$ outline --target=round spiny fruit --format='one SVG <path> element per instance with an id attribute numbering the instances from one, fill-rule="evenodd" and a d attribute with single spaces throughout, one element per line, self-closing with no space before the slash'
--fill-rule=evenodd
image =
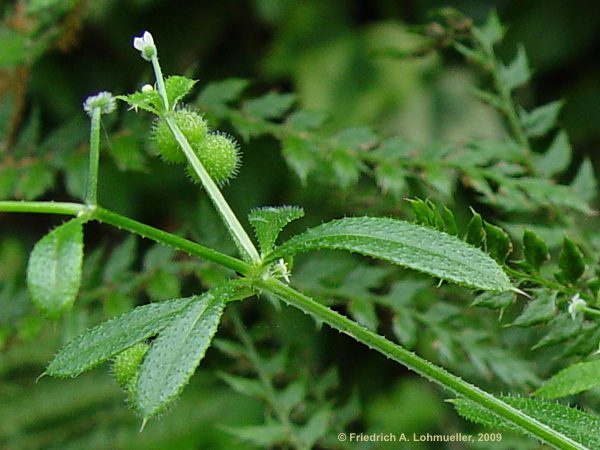
<path id="1" fill-rule="evenodd" d="M 113 360 L 111 374 L 119 386 L 128 393 L 136 379 L 138 370 L 143 358 L 150 346 L 147 342 L 140 342 L 128 348 L 117 355 Z"/>
<path id="2" fill-rule="evenodd" d="M 194 148 L 199 159 L 202 164 L 215 183 L 222 185 L 226 183 L 236 175 L 240 164 L 239 150 L 237 142 L 231 137 L 223 133 L 212 133 L 207 135 L 203 145 L 198 148 Z M 200 181 L 192 167 L 188 163 L 187 170 L 188 174 L 195 183 Z"/>
<path id="3" fill-rule="evenodd" d="M 181 109 L 173 112 L 173 117 L 175 122 L 188 141 L 191 147 L 196 151 L 203 146 L 208 132 L 208 127 L 206 122 L 201 115 L 193 111 L 186 109 Z M 184 163 L 186 158 L 181 148 L 172 134 L 165 120 L 159 118 L 155 123 L 151 133 L 151 138 L 153 141 L 157 152 L 166 162 L 175 163 Z"/>

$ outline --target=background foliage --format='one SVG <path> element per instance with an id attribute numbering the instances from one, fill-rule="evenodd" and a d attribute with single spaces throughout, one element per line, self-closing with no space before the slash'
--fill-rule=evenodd
<path id="1" fill-rule="evenodd" d="M 588 266 L 585 280 L 593 281 L 598 243 L 592 212 L 596 198 L 593 170 L 598 133 L 599 68 L 595 55 L 599 45 L 600 17 L 593 2 L 530 1 L 460 2 L 347 2 L 237 1 L 210 3 L 131 0 L 130 2 L 31 1 L 0 3 L 0 199 L 81 199 L 84 192 L 88 126 L 80 104 L 89 94 L 106 89 L 122 94 L 151 80 L 151 72 L 130 46 L 132 37 L 149 28 L 160 45 L 163 69 L 201 80 L 191 99 L 212 122 L 243 140 L 243 170 L 224 192 L 240 216 L 256 205 L 303 204 L 308 216 L 303 222 L 290 225 L 292 232 L 343 215 L 377 214 L 428 220 L 423 208 L 402 198 L 427 197 L 454 210 L 461 235 L 471 228 L 469 205 L 511 233 L 515 246 L 514 261 L 522 256 L 519 244 L 524 227 L 535 230 L 549 246 L 553 263 L 542 275 L 552 281 L 565 232 L 583 248 Z M 245 302 L 241 318 L 227 314 L 218 335 L 218 351 L 213 348 L 179 403 L 138 435 L 138 423 L 105 366 L 75 380 L 35 380 L 58 347 L 91 325 L 142 303 L 187 295 L 212 286 L 228 275 L 219 269 L 93 223 L 86 232 L 84 278 L 76 308 L 57 324 L 46 321 L 34 310 L 25 288 L 25 266 L 32 244 L 62 219 L 47 216 L 0 215 L 0 412 L 0 447 L 9 449 L 66 448 L 256 448 L 266 428 L 254 428 L 282 415 L 302 427 L 307 442 L 318 439 L 322 448 L 345 448 L 335 438 L 339 430 L 418 433 L 476 432 L 481 428 L 460 419 L 437 389 L 350 340 L 316 324 L 295 310 L 262 301 Z M 297 260 L 293 283 L 363 323 L 493 392 L 528 395 L 544 380 L 597 349 L 599 335 L 594 321 L 572 321 L 565 306 L 572 288 L 539 290 L 534 308 L 528 309 L 524 298 L 476 298 L 457 287 L 438 288 L 430 279 L 351 256 L 325 253 Z M 537 177 L 524 183 L 515 171 L 522 162 L 511 157 L 501 116 L 474 96 L 472 90 L 491 86 L 484 72 L 447 49 L 417 58 L 398 58 L 426 43 L 411 30 L 429 21 L 428 11 L 441 6 L 454 6 L 480 24 L 494 6 L 509 29 L 497 53 L 508 65 L 522 43 L 533 71 L 532 81 L 515 91 L 515 100 L 527 110 L 561 98 L 566 100 L 557 122 L 569 139 L 553 131 L 532 141 Z M 166 230 L 177 231 L 230 254 L 234 250 L 207 201 L 178 169 L 160 162 L 146 139 L 149 117 L 122 110 L 103 122 L 111 143 L 103 149 L 99 199 L 103 205 Z M 581 408 L 598 411 L 599 396 L 592 390 L 574 399 Z M 500 448 L 531 448 L 531 442 L 505 432 Z M 542 154 L 557 141 L 555 153 L 544 161 Z"/>

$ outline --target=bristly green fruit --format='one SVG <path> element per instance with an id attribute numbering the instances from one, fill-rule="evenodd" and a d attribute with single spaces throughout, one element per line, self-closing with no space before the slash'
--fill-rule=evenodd
<path id="1" fill-rule="evenodd" d="M 192 147 L 196 152 L 203 146 L 208 134 L 208 127 L 206 122 L 201 115 L 188 109 L 180 109 L 173 112 L 173 117 L 175 122 Z M 165 120 L 158 118 L 151 132 L 151 138 L 154 143 L 157 152 L 162 159 L 170 163 L 184 163 L 186 158 L 181 148 L 172 134 Z"/>
<path id="2" fill-rule="evenodd" d="M 238 170 L 240 163 L 239 148 L 237 142 L 231 137 L 223 133 L 212 133 L 207 135 L 203 145 L 199 149 L 194 148 L 199 159 L 202 164 L 215 183 L 219 185 L 224 185 L 237 175 Z M 199 178 L 189 163 L 187 169 L 188 174 L 194 182 L 200 183 Z"/>
<path id="3" fill-rule="evenodd" d="M 118 354 L 113 360 L 111 374 L 120 387 L 129 394 L 131 394 L 131 390 L 135 387 L 135 382 L 137 377 L 138 369 L 144 356 L 150 347 L 148 343 L 144 342 L 140 342 Z"/>

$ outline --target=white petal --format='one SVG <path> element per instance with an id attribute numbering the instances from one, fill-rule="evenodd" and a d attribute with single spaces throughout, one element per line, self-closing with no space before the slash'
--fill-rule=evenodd
<path id="1" fill-rule="evenodd" d="M 140 51 L 143 49 L 144 45 L 144 41 L 142 38 L 138 37 L 135 37 L 133 43 L 134 48 Z"/>
<path id="2" fill-rule="evenodd" d="M 150 32 L 146 31 L 145 30 L 143 37 L 144 40 L 146 44 L 154 46 L 154 42 L 153 37 Z"/>

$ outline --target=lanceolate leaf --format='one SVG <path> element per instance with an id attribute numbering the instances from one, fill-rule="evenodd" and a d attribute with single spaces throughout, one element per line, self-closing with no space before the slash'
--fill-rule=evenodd
<path id="1" fill-rule="evenodd" d="M 158 413 L 174 400 L 187 383 L 206 352 L 217 329 L 226 301 L 231 298 L 234 292 L 231 287 L 214 289 L 195 299 L 164 328 L 152 345 L 140 367 L 136 390 L 136 406 L 145 419 Z"/>
<path id="2" fill-rule="evenodd" d="M 558 398 L 579 393 L 580 392 L 594 388 L 600 385 L 600 360 L 584 362 L 572 365 L 561 371 L 545 382 L 535 393 L 536 396 L 546 398 Z"/>
<path id="3" fill-rule="evenodd" d="M 465 286 L 477 289 L 500 291 L 512 290 L 512 286 L 507 276 L 496 262 L 480 250 L 451 235 L 423 226 L 388 218 L 357 217 L 336 220 L 311 229 L 289 240 L 266 257 L 266 261 L 273 261 L 284 256 L 321 248 L 346 250 L 381 259 Z"/>
<path id="4" fill-rule="evenodd" d="M 255 209 L 250 212 L 248 217 L 250 223 L 254 229 L 261 249 L 263 253 L 267 253 L 271 251 L 279 234 L 287 224 L 304 216 L 304 212 L 301 207 L 286 206 L 281 207 L 267 207 Z"/>
<path id="5" fill-rule="evenodd" d="M 51 318 L 56 318 L 72 306 L 76 298 L 81 281 L 83 252 L 83 233 L 81 220 L 73 219 L 52 230 L 36 244 L 31 254 L 27 271 L 27 281 L 32 300 L 35 305 L 42 313 Z"/>
<path id="6" fill-rule="evenodd" d="M 600 448 L 600 417 L 557 403 L 528 398 L 506 397 L 500 397 L 503 401 L 519 409 L 528 415 L 549 426 L 565 436 L 587 448 L 594 449 Z M 469 400 L 463 399 L 455 399 L 451 401 L 459 414 L 470 421 L 483 425 L 493 430 L 501 429 L 522 432 L 521 429 L 499 418 L 482 407 Z"/>
<path id="7" fill-rule="evenodd" d="M 45 373 L 56 377 L 74 377 L 87 370 L 101 363 L 137 343 L 157 333 L 165 327 L 173 317 L 190 303 L 192 299 L 185 298 L 146 305 L 136 308 L 130 312 L 117 317 L 88 330 L 61 349 L 48 366 Z"/>

